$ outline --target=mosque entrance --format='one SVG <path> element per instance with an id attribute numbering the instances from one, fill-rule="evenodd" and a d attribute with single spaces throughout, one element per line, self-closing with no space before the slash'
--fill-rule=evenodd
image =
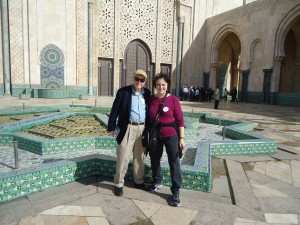
<path id="1" fill-rule="evenodd" d="M 146 45 L 146 44 L 139 40 L 135 40 L 131 42 L 130 42 L 126 48 L 124 58 L 122 72 L 120 75 L 120 82 L 122 87 L 128 85 L 132 84 L 132 77 L 136 70 L 140 69 L 144 70 L 147 74 L 148 78 L 146 82 L 145 87 L 152 89 L 151 86 L 152 87 L 151 81 L 153 76 L 154 70 L 154 66 L 151 62 L 151 53 L 149 49 Z"/>
<path id="2" fill-rule="evenodd" d="M 241 44 L 239 38 L 235 33 L 231 32 L 227 32 L 222 36 L 222 41 L 219 45 L 218 54 L 218 65 L 216 73 L 216 85 L 219 85 L 221 94 L 223 94 L 226 87 L 227 90 L 231 90 L 235 88 L 239 91 L 240 75 L 239 64 L 240 66 L 240 60 Z"/>
<path id="3" fill-rule="evenodd" d="M 300 16 L 298 16 L 291 26 L 287 33 L 286 38 L 284 44 L 284 48 L 285 56 L 281 62 L 280 81 L 279 88 L 279 92 L 294 93 L 300 93 L 300 78 L 299 74 L 300 66 L 299 62 L 300 56 Z"/>

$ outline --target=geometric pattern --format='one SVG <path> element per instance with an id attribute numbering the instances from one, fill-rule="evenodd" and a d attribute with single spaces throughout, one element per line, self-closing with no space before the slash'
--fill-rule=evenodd
<path id="1" fill-rule="evenodd" d="M 88 6 L 87 1 L 77 1 L 77 12 L 76 10 L 77 16 L 77 35 L 76 33 L 77 41 L 77 81 L 76 85 L 87 86 L 88 84 L 88 59 L 87 61 L 88 55 Z"/>
<path id="2" fill-rule="evenodd" d="M 172 0 L 163 0 L 161 16 L 161 44 L 161 62 L 164 63 L 172 64 L 173 40 L 173 35 L 174 19 L 174 15 L 173 11 L 175 2 Z"/>
<path id="3" fill-rule="evenodd" d="M 115 1 L 113 0 L 99 0 L 98 5 L 98 13 L 97 13 L 100 22 L 97 25 L 97 31 L 99 39 L 99 44 L 98 42 L 100 57 L 113 58 L 114 48 L 114 33 L 115 29 L 114 22 L 114 11 Z"/>
<path id="4" fill-rule="evenodd" d="M 120 10 L 119 14 L 121 23 L 119 33 L 120 41 L 119 39 L 120 49 L 120 54 L 123 58 L 123 54 L 128 43 L 136 39 L 139 39 L 146 43 L 151 50 L 152 54 L 152 61 L 155 61 L 156 49 L 156 38 L 157 10 L 157 0 L 125 0 L 120 2 Z"/>
<path id="5" fill-rule="evenodd" d="M 9 19 L 10 44 L 11 74 L 11 79 L 12 83 L 18 84 L 16 83 L 23 84 L 24 82 L 24 60 L 23 25 L 23 17 L 22 19 L 23 11 L 23 4 L 24 4 L 22 0 L 10 0 L 8 9 Z"/>
<path id="6" fill-rule="evenodd" d="M 41 78 L 41 83 L 42 87 L 47 88 L 61 88 L 64 84 L 64 57 L 63 53 L 60 48 L 53 44 L 49 44 L 41 50 L 40 57 L 41 64 L 40 68 Z"/>
<path id="7" fill-rule="evenodd" d="M 156 50 L 156 35 L 157 29 L 159 30 L 161 51 L 161 62 L 164 63 L 172 64 L 173 40 L 174 14 L 174 4 L 176 4 L 174 0 L 163 0 L 159 3 L 155 0 L 125 0 L 120 2 L 120 5 L 116 6 L 114 0 L 99 0 L 97 9 L 98 21 L 97 28 L 98 38 L 99 54 L 101 57 L 114 58 L 114 52 L 115 40 L 119 43 L 118 47 L 119 51 L 115 57 L 123 58 L 123 56 L 125 49 L 130 42 L 136 39 L 142 40 L 151 49 L 152 57 L 151 61 L 155 61 Z M 156 27 L 157 21 L 157 14 L 161 14 L 161 23 L 158 28 Z M 158 11 L 158 4 L 162 5 L 160 11 Z M 118 30 L 114 30 L 117 26 Z M 115 28 L 115 23 L 117 23 L 116 27 Z"/>

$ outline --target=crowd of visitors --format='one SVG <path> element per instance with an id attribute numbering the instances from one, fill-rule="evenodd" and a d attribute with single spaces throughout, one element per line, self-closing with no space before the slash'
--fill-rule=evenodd
<path id="1" fill-rule="evenodd" d="M 201 102 L 211 102 L 213 98 L 214 99 L 215 92 L 216 91 L 211 88 L 197 87 L 189 86 L 185 84 L 186 85 L 182 85 L 182 87 L 180 91 L 180 100 L 184 101 Z M 231 102 L 237 102 L 238 104 L 237 91 L 236 87 L 235 87 L 230 91 L 228 91 L 226 87 L 222 93 L 222 88 L 219 92 L 220 99 L 223 98 L 226 102 L 229 96 L 231 96 Z"/>

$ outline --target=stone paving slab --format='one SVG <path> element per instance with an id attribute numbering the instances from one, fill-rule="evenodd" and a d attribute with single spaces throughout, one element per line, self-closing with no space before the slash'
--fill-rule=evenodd
<path id="1" fill-rule="evenodd" d="M 0 225 L 18 224 L 17 218 L 24 216 L 28 216 L 38 221 L 39 215 L 34 216 L 38 208 L 45 210 L 56 206 L 63 205 L 78 206 L 81 201 L 86 203 L 80 207 L 99 205 L 108 205 L 111 200 L 117 198 L 113 195 L 111 181 L 110 179 L 108 183 L 103 182 L 101 178 L 97 179 L 85 184 L 79 184 L 75 181 L 64 188 L 64 186 L 59 187 L 8 202 L 0 204 Z M 262 190 L 272 190 L 271 193 L 260 193 L 259 198 L 255 196 L 261 207 L 264 216 L 266 212 L 273 215 L 286 213 L 287 214 L 298 215 L 298 221 L 300 221 L 299 214 L 299 187 L 295 186 L 295 174 L 300 174 L 298 167 L 296 156 L 290 156 L 291 153 L 300 154 L 300 144 L 297 138 L 290 138 L 286 136 L 287 132 L 283 134 L 275 128 L 254 131 L 258 134 L 269 135 L 280 142 L 279 147 L 286 151 L 286 153 L 275 155 L 277 159 L 273 158 L 271 161 L 275 161 L 274 168 L 283 162 L 277 160 L 283 160 L 288 157 L 294 157 L 290 164 L 293 173 L 291 185 L 282 180 L 266 175 L 267 163 L 269 160 L 261 163 L 261 171 L 266 171 L 262 174 L 248 170 L 244 172 L 242 166 L 231 167 L 240 171 L 230 171 L 232 176 L 239 178 L 239 176 L 245 177 L 245 173 L 253 181 L 254 186 L 250 186 L 250 188 L 263 188 Z M 199 211 L 189 224 L 244 225 L 266 225 L 268 224 L 263 217 L 258 216 L 253 211 L 253 205 L 248 206 L 232 205 L 228 187 L 227 181 L 225 177 L 215 177 L 212 190 L 212 193 L 203 193 L 194 191 L 182 190 L 182 208 Z M 256 121 L 258 126 L 260 122 L 269 121 L 274 124 L 280 122 L 285 123 L 285 120 L 289 121 L 293 120 L 300 121 L 300 107 L 283 107 L 268 105 L 245 104 L 245 103 L 234 104 L 221 102 L 220 105 L 221 110 L 213 110 L 213 103 L 200 103 L 180 102 L 184 111 L 204 112 L 210 113 L 215 117 L 221 116 L 227 119 L 237 119 L 249 121 Z M 170 193 L 169 188 L 164 187 L 159 194 L 146 193 L 132 188 L 132 184 L 126 184 L 125 190 L 126 196 L 122 197 L 128 200 L 132 200 L 128 206 L 135 205 L 136 209 L 139 213 L 143 211 L 134 201 L 144 201 L 151 204 L 167 207 L 167 202 L 166 200 Z M 31 99 L 26 101 L 26 105 L 59 105 L 68 104 L 89 105 L 94 105 L 96 98 L 101 106 L 111 106 L 114 97 L 89 97 L 87 100 L 69 99 Z M 13 97 L 0 96 L 0 108 L 10 106 L 14 104 L 22 107 L 23 101 Z M 241 188 L 240 195 L 243 194 L 242 190 L 249 190 L 243 186 L 245 182 L 237 178 L 235 186 Z M 143 212 L 144 217 L 140 220 L 136 218 L 135 223 L 138 221 L 149 222 L 145 224 L 153 224 Z M 248 193 L 244 192 L 244 201 L 252 201 L 253 197 L 248 198 Z M 115 212 L 118 207 L 118 201 L 112 200 L 116 203 L 111 205 Z M 26 223 L 18 223 L 20 224 L 31 224 L 32 220 L 26 218 Z M 295 137 L 300 137 L 296 130 L 293 134 Z M 279 195 L 276 197 L 260 197 L 269 195 Z M 238 159 L 242 162 L 249 159 L 242 158 Z M 237 192 L 234 188 L 235 197 L 238 197 Z M 271 221 L 273 225 L 277 224 L 275 220 Z M 131 210 L 124 203 L 125 209 Z M 223 185 L 227 190 L 221 191 Z M 98 194 L 100 198 L 92 198 Z M 105 203 L 98 202 L 99 199 Z M 115 225 L 119 223 L 116 219 Z M 231 160 L 226 157 L 226 161 Z M 78 201 L 78 205 L 73 203 Z M 124 224 L 120 220 L 119 224 Z M 247 181 L 249 186 L 252 184 Z M 255 191 L 251 192 L 255 195 Z M 245 222 L 247 219 L 249 223 Z"/>
<path id="2" fill-rule="evenodd" d="M 281 192 L 296 198 L 300 199 L 300 190 L 299 188 L 287 183 L 268 176 L 257 172 L 251 171 L 246 171 L 248 178 L 268 187 L 273 188 L 271 189 L 277 190 Z M 299 207 L 300 209 L 300 204 Z"/>
<path id="3" fill-rule="evenodd" d="M 258 198 L 258 200 L 264 213 L 277 213 L 279 214 L 283 213 L 290 214 L 288 213 L 296 214 L 300 214 L 300 199 L 292 197 L 288 198 L 284 197 L 266 197 L 264 198 Z"/>
<path id="4" fill-rule="evenodd" d="M 264 217 L 260 206 L 253 192 L 252 188 L 241 164 L 237 162 L 230 160 L 226 160 L 227 165 L 230 178 L 232 186 L 234 197 L 236 205 L 248 211 L 257 217 L 263 219 Z"/>
<path id="5" fill-rule="evenodd" d="M 280 149 L 291 152 L 296 154 L 300 154 L 300 146 L 298 147 L 290 146 L 285 144 L 279 143 L 278 144 L 278 149 Z"/>
<path id="6" fill-rule="evenodd" d="M 276 153 L 270 156 L 273 158 L 279 160 L 300 160 L 300 154 L 293 154 L 283 151 L 279 149 L 278 149 L 277 153 Z"/>
<path id="7" fill-rule="evenodd" d="M 214 156 L 214 157 L 222 159 L 228 159 L 233 161 L 242 162 L 257 162 L 264 161 L 273 160 L 272 155 L 241 155 L 239 156 Z"/>
<path id="8" fill-rule="evenodd" d="M 65 185 L 50 189 L 20 198 L 12 201 L 6 202 L 0 204 L 0 225 L 4 225 L 10 222 L 16 222 L 24 216 L 33 215 L 39 212 L 56 206 L 61 205 L 74 200 L 96 193 L 97 189 L 94 185 L 87 185 L 96 181 L 94 177 L 82 180 L 82 183 L 77 182 L 73 182 Z"/>

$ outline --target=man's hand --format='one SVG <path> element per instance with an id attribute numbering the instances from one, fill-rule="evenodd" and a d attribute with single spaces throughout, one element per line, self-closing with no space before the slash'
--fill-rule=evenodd
<path id="1" fill-rule="evenodd" d="M 115 137 L 115 131 L 110 131 L 110 135 L 114 137 Z"/>

